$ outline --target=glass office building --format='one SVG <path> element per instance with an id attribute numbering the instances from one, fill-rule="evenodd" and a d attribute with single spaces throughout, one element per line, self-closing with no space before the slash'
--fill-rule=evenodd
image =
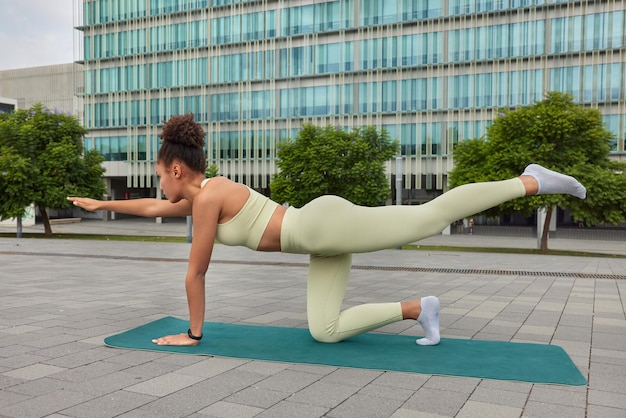
<path id="1" fill-rule="evenodd" d="M 625 159 L 624 140 L 626 129 L 626 1 L 489 0 L 297 0 L 77 0 L 75 26 L 83 33 L 80 62 L 84 64 L 83 121 L 89 132 L 85 147 L 98 149 L 105 156 L 112 195 L 158 193 L 153 175 L 160 128 L 173 115 L 193 112 L 207 133 L 207 159 L 220 167 L 220 173 L 257 189 L 267 189 L 275 168 L 277 144 L 296 135 L 303 122 L 349 128 L 370 125 L 385 128 L 401 145 L 405 198 L 415 201 L 426 200 L 446 189 L 446 173 L 454 164 L 450 154 L 456 142 L 482 136 L 500 109 L 528 105 L 542 99 L 548 90 L 571 92 L 579 104 L 600 108 L 607 126 L 616 135 L 611 148 L 614 158 Z M 388 165 L 389 174 L 397 172 L 393 160 Z"/>

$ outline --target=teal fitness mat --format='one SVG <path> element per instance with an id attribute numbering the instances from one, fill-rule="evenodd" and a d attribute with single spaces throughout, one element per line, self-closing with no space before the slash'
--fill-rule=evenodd
<path id="1" fill-rule="evenodd" d="M 575 385 L 586 385 L 586 380 L 562 348 L 555 345 L 455 339 L 442 339 L 439 345 L 423 347 L 415 344 L 415 336 L 367 333 L 335 344 L 319 343 L 312 339 L 307 329 L 233 324 L 209 322 L 204 324 L 204 340 L 196 347 L 157 346 L 150 341 L 161 336 L 186 332 L 189 322 L 173 317 L 166 317 L 133 329 L 104 339 L 106 345 L 119 348 L 273 361 L 291 363 L 310 364 L 439 375 L 458 376 L 552 384 Z"/>

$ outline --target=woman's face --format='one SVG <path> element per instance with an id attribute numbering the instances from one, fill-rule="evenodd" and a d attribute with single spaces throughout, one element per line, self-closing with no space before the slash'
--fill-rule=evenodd
<path id="1" fill-rule="evenodd" d="M 160 188 L 167 199 L 172 203 L 176 203 L 182 199 L 181 192 L 181 183 L 176 163 L 171 165 L 173 167 L 165 167 L 161 162 L 157 162 L 156 167 L 156 176 L 160 178 L 159 184 Z"/>

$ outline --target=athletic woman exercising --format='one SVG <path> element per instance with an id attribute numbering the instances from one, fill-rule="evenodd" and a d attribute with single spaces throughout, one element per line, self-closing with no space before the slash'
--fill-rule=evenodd
<path id="1" fill-rule="evenodd" d="M 67 197 L 73 204 L 88 211 L 107 210 L 147 217 L 168 217 L 193 216 L 193 237 L 185 282 L 191 324 L 187 333 L 165 336 L 152 341 L 157 345 L 197 345 L 201 339 L 205 312 L 205 278 L 215 240 L 227 245 L 245 246 L 254 250 L 310 254 L 310 264 L 307 293 L 307 317 L 311 335 L 319 342 L 332 343 L 405 319 L 417 319 L 426 335 L 415 342 L 420 345 L 435 345 L 439 343 L 439 299 L 433 296 L 405 302 L 365 304 L 340 311 L 351 270 L 351 254 L 392 248 L 437 234 L 454 221 L 480 212 L 514 198 L 538 194 L 570 194 L 584 200 L 587 191 L 576 179 L 533 164 L 529 165 L 521 176 L 509 180 L 468 184 L 455 188 L 427 203 L 417 206 L 360 207 L 336 196 L 322 196 L 299 208 L 285 208 L 246 186 L 222 177 L 205 179 L 206 160 L 203 148 L 205 135 L 201 127 L 193 121 L 193 115 L 172 117 L 165 125 L 161 134 L 162 144 L 157 157 L 156 173 L 167 200 L 147 199 L 104 201 L 75 197 Z"/>

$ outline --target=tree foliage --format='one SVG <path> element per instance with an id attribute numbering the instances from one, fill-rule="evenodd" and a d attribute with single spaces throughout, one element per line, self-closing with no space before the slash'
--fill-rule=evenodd
<path id="1" fill-rule="evenodd" d="M 295 140 L 282 143 L 278 152 L 277 166 L 281 169 L 270 185 L 273 201 L 286 202 L 294 206 L 299 207 L 319 196 L 329 194 L 343 197 L 356 204 L 367 206 L 378 206 L 384 204 L 390 193 L 389 183 L 386 177 L 384 163 L 396 153 L 397 146 L 384 129 L 380 131 L 373 127 L 364 127 L 347 132 L 343 129 L 330 126 L 324 128 L 305 123 Z"/>
<path id="2" fill-rule="evenodd" d="M 2 196 L 0 207 L 0 220 L 22 217 L 27 207 L 32 203 L 29 194 L 24 193 L 24 189 L 28 189 L 32 188 L 33 179 L 30 174 L 30 160 L 20 155 L 12 148 L 4 146 L 0 148 L 0 196 Z"/>
<path id="3" fill-rule="evenodd" d="M 0 121 L 0 173 L 4 173 L 0 178 L 0 195 L 4 196 L 0 203 L 0 219 L 8 218 L 22 215 L 29 204 L 33 203 L 39 208 L 46 233 L 52 234 L 46 209 L 62 209 L 72 207 L 65 197 L 72 195 L 80 195 L 101 198 L 105 190 L 103 179 L 102 156 L 96 151 L 83 152 L 83 137 L 87 131 L 74 116 L 47 109 L 39 103 L 28 109 L 21 109 L 12 114 L 3 114 Z"/>
<path id="4" fill-rule="evenodd" d="M 580 180 L 587 189 L 587 199 L 582 200 L 566 195 L 545 195 L 512 200 L 484 213 L 489 216 L 518 212 L 528 216 L 541 206 L 550 209 L 555 206 L 569 209 L 575 221 L 583 221 L 590 226 L 604 222 L 616 224 L 623 221 L 626 214 L 626 182 L 625 165 L 609 160 L 610 142 L 614 135 L 605 128 L 600 112 L 596 109 L 586 108 L 575 104 L 571 95 L 557 92 L 549 92 L 545 99 L 530 106 L 502 112 L 488 129 L 486 137 L 460 142 L 454 149 L 455 168 L 449 173 L 449 182 L 452 188 L 465 183 L 506 179 L 519 175 L 528 163 L 537 163 L 554 170 L 572 175 Z M 547 227 L 542 235 L 547 247 Z"/>
<path id="5" fill-rule="evenodd" d="M 219 174 L 219 169 L 218 165 L 214 164 L 209 164 L 211 165 L 208 165 L 205 171 L 205 176 L 206 178 L 210 178 L 217 177 Z"/>

